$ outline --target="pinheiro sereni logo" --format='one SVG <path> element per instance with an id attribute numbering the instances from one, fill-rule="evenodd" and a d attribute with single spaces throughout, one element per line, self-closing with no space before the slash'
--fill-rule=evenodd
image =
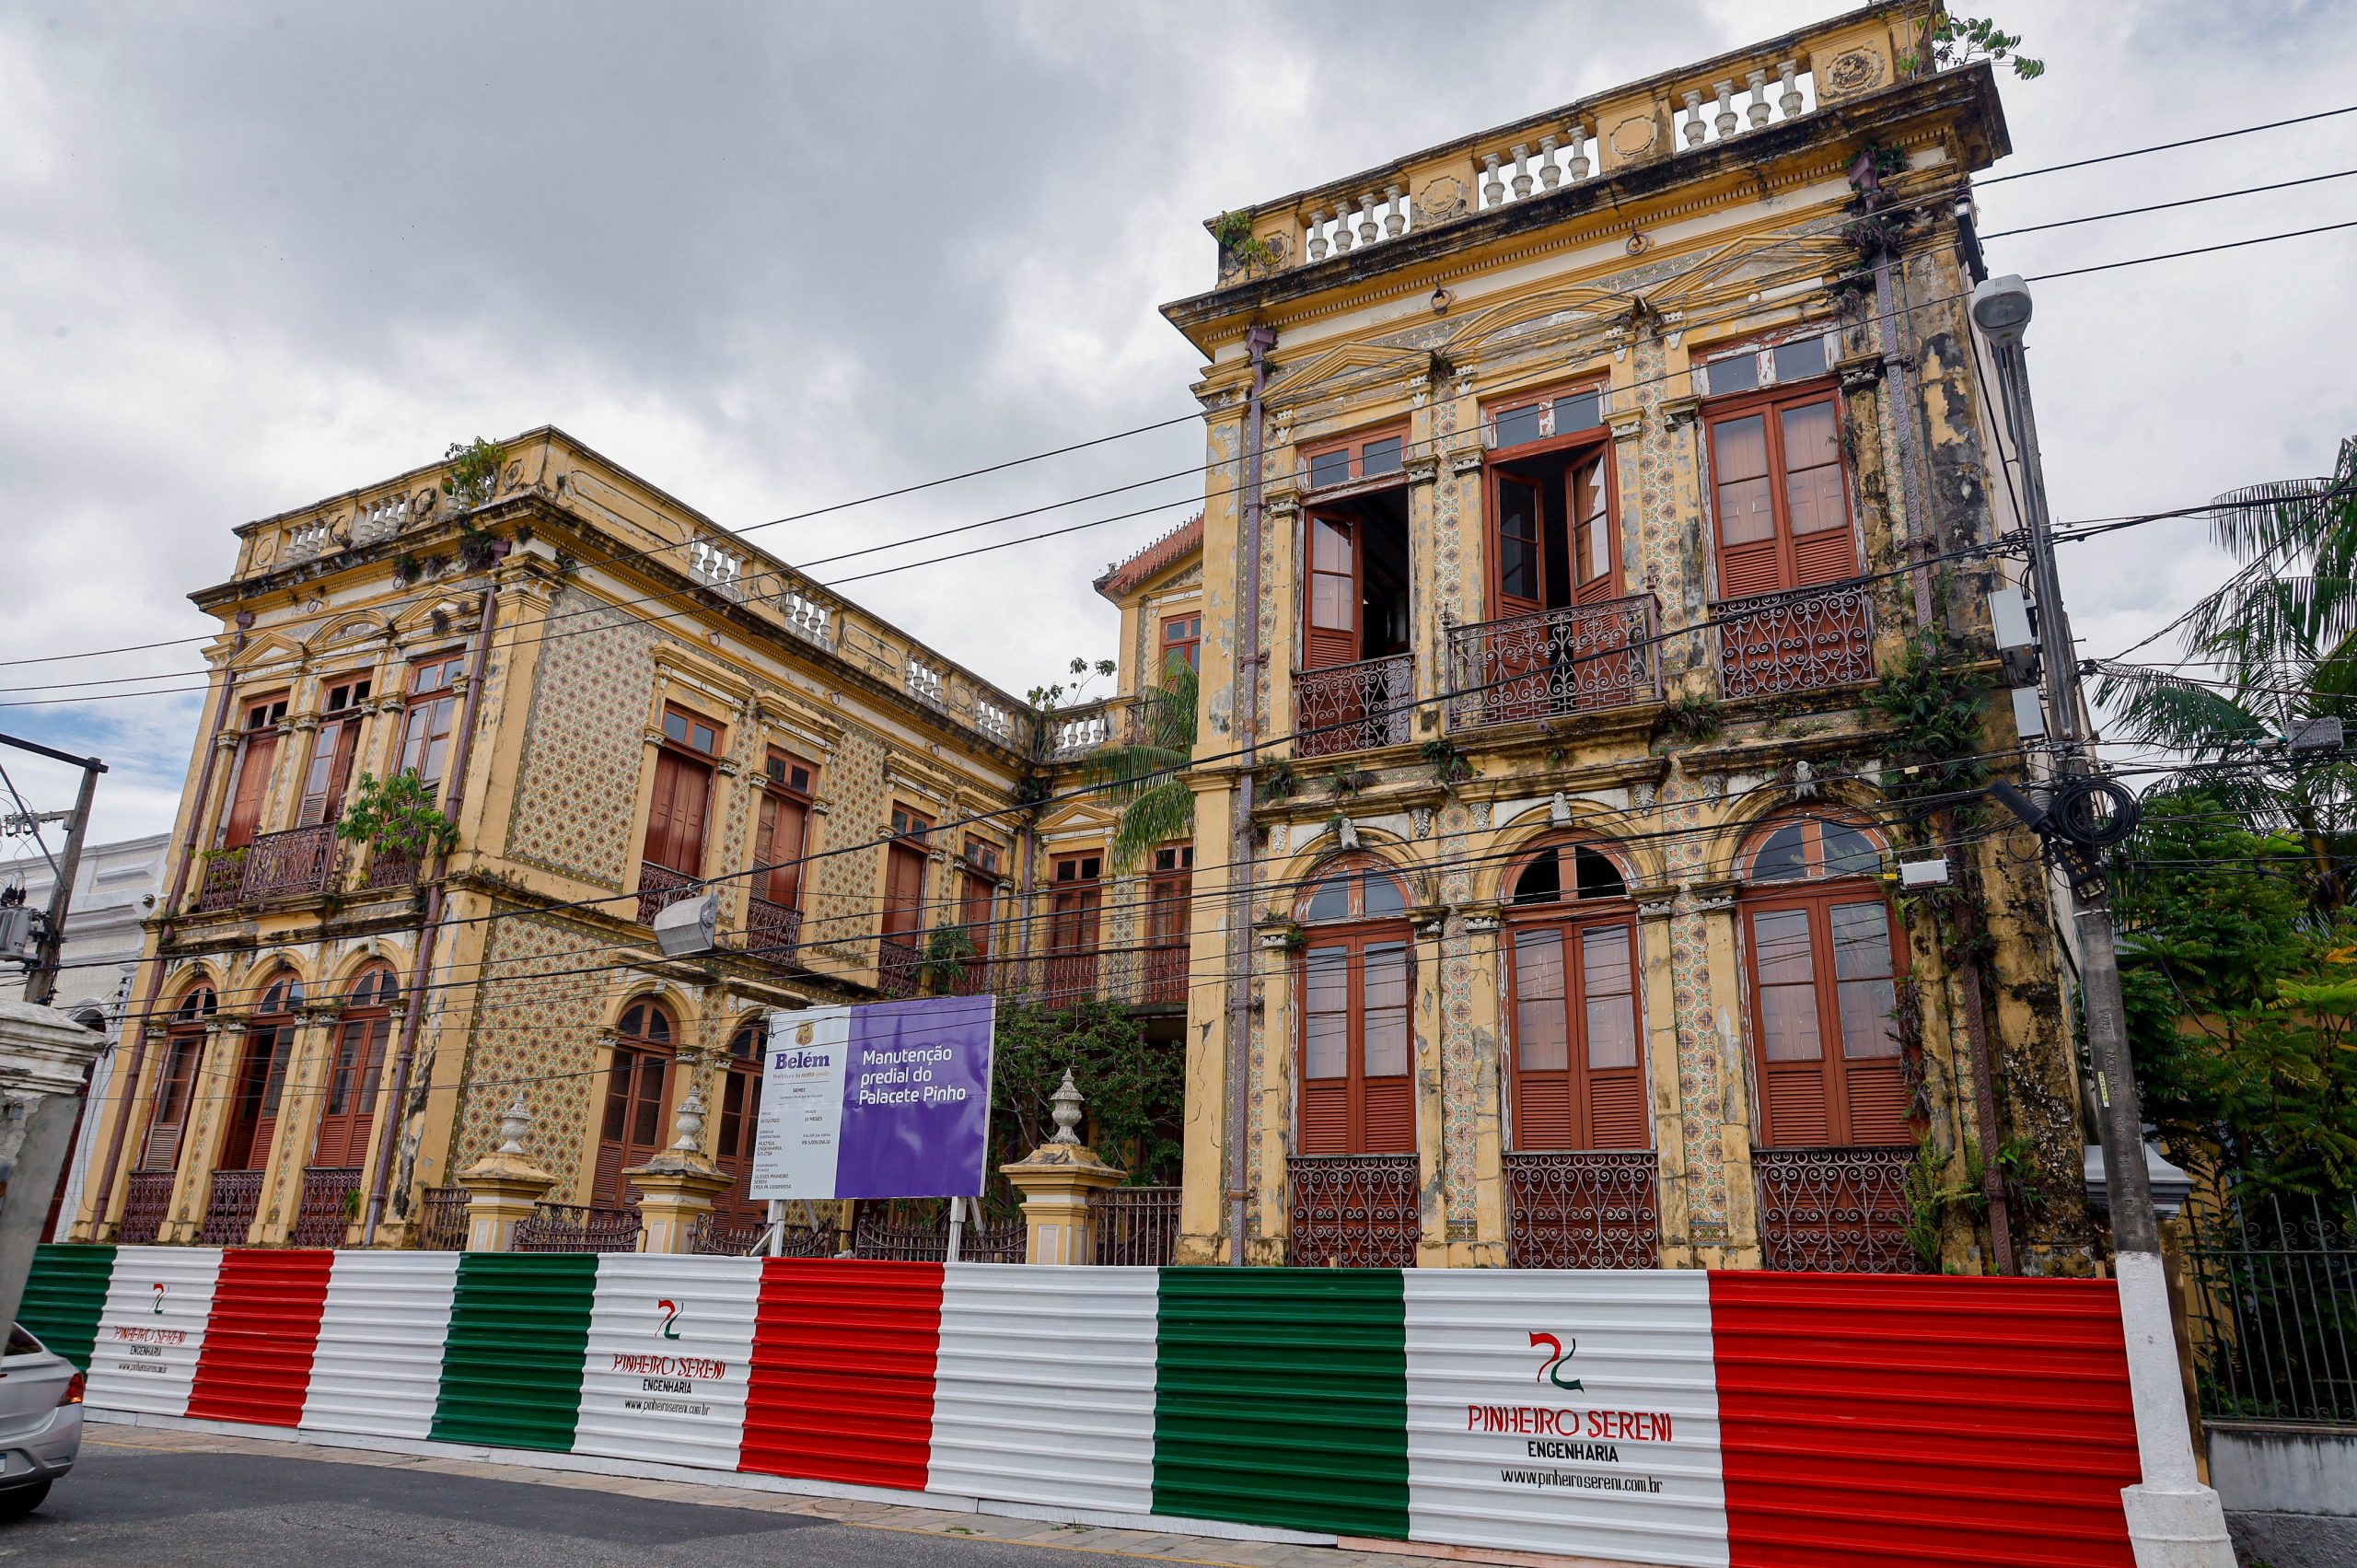
<path id="1" fill-rule="evenodd" d="M 158 1282 L 152 1284 L 153 1297 L 151 1307 L 151 1315 L 163 1315 L 165 1308 L 165 1304 L 168 1289 L 166 1283 Z"/>
<path id="2" fill-rule="evenodd" d="M 1563 1366 L 1576 1351 L 1576 1338 L 1567 1344 L 1550 1333 L 1533 1332 L 1528 1335 L 1532 1349 L 1544 1348 L 1550 1353 L 1534 1379 L 1568 1391 L 1584 1391 L 1582 1379 L 1563 1377 Z"/>
<path id="3" fill-rule="evenodd" d="M 674 1301 L 664 1299 L 657 1302 L 658 1310 L 663 1314 L 659 1336 L 666 1340 L 677 1341 L 680 1337 L 678 1325 L 679 1307 Z"/>

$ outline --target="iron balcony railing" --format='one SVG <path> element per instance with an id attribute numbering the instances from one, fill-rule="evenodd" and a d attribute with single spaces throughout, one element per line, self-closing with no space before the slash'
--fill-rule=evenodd
<path id="1" fill-rule="evenodd" d="M 1492 726 L 1621 708 L 1662 700 L 1661 671 L 1655 654 L 1656 600 L 1649 592 L 1604 602 L 1546 610 L 1449 630 L 1451 723 L 1456 729 Z"/>
<path id="2" fill-rule="evenodd" d="M 309 1168 L 304 1172 L 301 1198 L 290 1237 L 293 1246 L 332 1249 L 343 1246 L 350 1224 L 355 1216 L 362 1172 L 359 1167 Z"/>
<path id="3" fill-rule="evenodd" d="M 918 943 L 913 937 L 888 935 L 878 938 L 877 988 L 886 997 L 903 998 L 916 995 L 922 987 L 923 958 Z"/>
<path id="4" fill-rule="evenodd" d="M 702 885 L 697 877 L 650 862 L 643 862 L 638 894 L 637 918 L 640 923 L 651 925 L 656 915 L 670 904 L 694 893 Z"/>
<path id="5" fill-rule="evenodd" d="M 157 1241 L 162 1225 L 168 1217 L 175 1179 L 172 1170 L 139 1170 L 127 1178 L 124 1205 L 117 1230 L 116 1241 L 124 1246 L 153 1245 Z"/>
<path id="6" fill-rule="evenodd" d="M 448 1186 L 426 1189 L 421 1195 L 420 1214 L 412 1245 L 419 1250 L 465 1250 L 469 1240 L 470 1193 L 463 1187 Z"/>
<path id="7" fill-rule="evenodd" d="M 1936 1272 L 1936 1261 L 1921 1259 L 1908 1234 L 1912 1210 L 1905 1191 L 1908 1173 L 1916 1155 L 1911 1146 L 1756 1149 L 1753 1157 L 1765 1267 L 1794 1272 L 1899 1273 Z"/>
<path id="8" fill-rule="evenodd" d="M 1287 1261 L 1295 1266 L 1399 1268 L 1415 1266 L 1421 1229 L 1418 1156 L 1402 1154 L 1294 1156 L 1286 1163 L 1291 1193 Z"/>
<path id="9" fill-rule="evenodd" d="M 1711 608 L 1717 621 L 1721 696 L 1730 701 L 1815 691 L 1873 679 L 1871 598 L 1864 582 L 1853 581 L 1721 601 Z"/>
<path id="10" fill-rule="evenodd" d="M 197 1241 L 201 1245 L 222 1246 L 245 1246 L 259 1206 L 264 1174 L 261 1170 L 215 1171 Z"/>
<path id="11" fill-rule="evenodd" d="M 1651 1268 L 1659 1263 L 1660 1235 L 1655 1155 L 1650 1150 L 1629 1151 L 1515 1152 L 1504 1156 L 1508 1211 L 1508 1259 L 1511 1267 L 1556 1269 Z"/>
<path id="12" fill-rule="evenodd" d="M 330 889 L 341 863 L 333 823 L 323 823 L 257 836 L 239 850 L 215 853 L 207 860 L 195 905 L 200 913 L 275 900 L 319 894 Z"/>
<path id="13" fill-rule="evenodd" d="M 1412 655 L 1401 654 L 1345 665 L 1294 672 L 1294 756 L 1307 760 L 1405 743 L 1410 738 L 1414 665 Z"/>
<path id="14" fill-rule="evenodd" d="M 781 965 L 793 962 L 796 955 L 801 917 L 800 911 L 757 898 L 749 899 L 745 947 L 749 955 Z"/>
<path id="15" fill-rule="evenodd" d="M 919 964 L 909 995 L 923 988 L 943 994 L 993 995 L 1051 1010 L 1094 1001 L 1145 1009 L 1183 1009 L 1188 1004 L 1188 949 L 1184 942 L 1175 940 L 1135 947 L 1090 948 L 1013 958 L 970 957 Z"/>

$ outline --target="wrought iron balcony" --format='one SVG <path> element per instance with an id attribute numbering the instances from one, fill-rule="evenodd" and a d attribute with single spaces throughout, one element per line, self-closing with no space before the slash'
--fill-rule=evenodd
<path id="1" fill-rule="evenodd" d="M 1296 1267 L 1414 1267 L 1421 1229 L 1418 1156 L 1411 1154 L 1295 1156 L 1286 1162 L 1291 1193 L 1287 1261 Z"/>
<path id="2" fill-rule="evenodd" d="M 1294 672 L 1294 757 L 1307 760 L 1403 743 L 1410 739 L 1414 664 L 1412 655 L 1401 654 L 1345 665 Z"/>
<path id="3" fill-rule="evenodd" d="M 157 1240 L 161 1226 L 168 1216 L 175 1179 L 174 1171 L 168 1169 L 137 1171 L 127 1176 L 125 1198 L 115 1240 L 125 1246 L 153 1245 Z"/>
<path id="4" fill-rule="evenodd" d="M 1927 1267 L 1906 1236 L 1911 1210 L 1904 1187 L 1915 1152 L 1910 1146 L 1756 1149 L 1753 1163 L 1759 1195 L 1764 1263 L 1768 1269 L 1804 1272 L 1898 1273 L 1924 1272 Z"/>
<path id="5" fill-rule="evenodd" d="M 879 938 L 878 963 L 878 990 L 888 997 L 911 997 L 918 993 L 922 978 L 923 956 L 917 941 L 910 937 L 886 935 Z"/>
<path id="6" fill-rule="evenodd" d="M 221 1170 L 213 1174 L 207 1202 L 197 1240 L 200 1245 L 244 1247 L 258 1209 L 264 1174 L 261 1170 Z"/>
<path id="7" fill-rule="evenodd" d="M 333 823 L 323 823 L 256 837 L 247 848 L 241 900 L 248 902 L 310 895 L 326 891 L 338 861 Z"/>
<path id="8" fill-rule="evenodd" d="M 1661 675 L 1655 653 L 1656 599 L 1649 592 L 1598 603 L 1555 608 L 1449 630 L 1451 726 L 1460 729 L 1540 720 L 1579 713 L 1605 711 L 1661 700 Z"/>
<path id="9" fill-rule="evenodd" d="M 1516 1268 L 1647 1268 L 1658 1265 L 1660 1242 L 1656 1156 L 1652 1150 L 1631 1151 L 1515 1152 L 1503 1157 L 1507 1188 L 1509 1264 Z"/>
<path id="10" fill-rule="evenodd" d="M 692 876 L 650 862 L 643 862 L 638 894 L 637 918 L 640 923 L 651 925 L 656 915 L 670 904 L 695 892 L 701 886 L 699 879 Z"/>
<path id="11" fill-rule="evenodd" d="M 801 912 L 758 898 L 749 899 L 745 946 L 749 954 L 780 965 L 793 962 L 796 955 Z"/>
<path id="12" fill-rule="evenodd" d="M 354 1213 L 354 1201 L 360 1190 L 361 1171 L 359 1167 L 313 1167 L 305 1171 L 299 1208 L 289 1240 L 296 1247 L 341 1248 Z"/>
<path id="13" fill-rule="evenodd" d="M 1873 679 L 1871 601 L 1864 582 L 1853 581 L 1722 601 L 1713 606 L 1713 618 L 1717 621 L 1721 697 L 1730 701 L 1815 691 Z"/>

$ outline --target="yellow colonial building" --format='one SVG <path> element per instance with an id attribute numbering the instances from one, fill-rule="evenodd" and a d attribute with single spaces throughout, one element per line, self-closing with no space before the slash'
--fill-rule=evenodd
<path id="1" fill-rule="evenodd" d="M 1991 408 L 1962 301 L 1974 275 L 1968 177 L 2008 150 L 1991 72 L 1919 66 L 1910 20 L 1873 8 L 1215 218 L 1216 287 L 1164 309 L 1201 353 L 1209 459 L 1203 511 L 1097 581 L 1121 618 L 1112 695 L 1034 707 L 550 428 L 244 527 L 229 578 L 194 597 L 223 626 L 137 1004 L 75 1237 L 132 1241 L 461 1246 L 470 1167 L 539 1171 L 517 1245 L 744 1247 L 761 1228 L 745 1187 L 764 1018 L 778 1008 L 941 992 L 1122 1005 L 1186 1064 L 1181 1260 L 1307 1264 L 2067 1269 L 2086 1260 L 2082 1104 L 2045 882 L 2029 842 L 1980 809 L 1980 783 L 2024 770 L 1982 598 L 2014 573 Z M 1181 665 L 1196 669 L 1192 836 L 1114 862 L 1118 807 L 1086 785 Z M 681 1146 L 724 1180 L 708 1223 L 642 1229 L 630 1174 Z M 666 956 L 656 931 L 710 899 L 713 928 Z"/>

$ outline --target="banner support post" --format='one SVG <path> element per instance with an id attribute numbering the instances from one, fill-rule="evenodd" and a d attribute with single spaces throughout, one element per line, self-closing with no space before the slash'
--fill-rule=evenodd
<path id="1" fill-rule="evenodd" d="M 965 1199 L 954 1196 L 949 1199 L 948 1232 L 946 1261 L 953 1264 L 959 1261 L 965 1211 Z"/>

